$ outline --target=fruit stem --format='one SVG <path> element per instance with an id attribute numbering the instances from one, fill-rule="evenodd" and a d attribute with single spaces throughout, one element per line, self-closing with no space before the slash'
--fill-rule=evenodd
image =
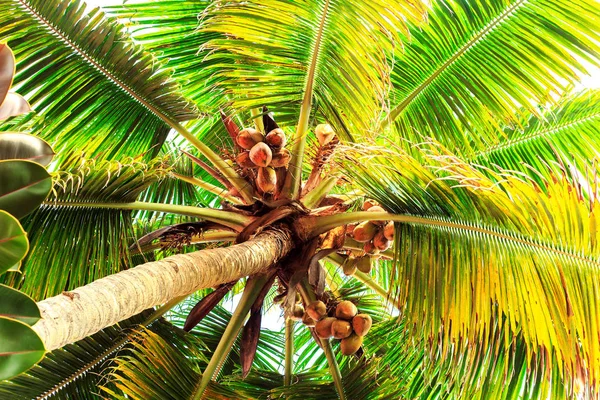
<path id="1" fill-rule="evenodd" d="M 319 27 L 315 41 L 310 66 L 307 74 L 303 100 L 301 106 L 299 118 L 295 134 L 292 141 L 293 145 L 291 152 L 291 159 L 289 164 L 288 171 L 282 193 L 284 197 L 294 200 L 299 199 L 302 176 L 302 167 L 306 141 L 309 119 L 312 106 L 313 88 L 316 75 L 316 69 L 320 53 L 320 49 L 325 25 L 328 16 L 329 4 L 329 0 L 326 0 L 324 5 Z"/>
<path id="2" fill-rule="evenodd" d="M 190 206 L 176 205 L 136 201 L 128 203 L 106 203 L 55 201 L 47 201 L 43 203 L 50 206 L 95 208 L 117 210 L 136 210 L 168 213 L 191 216 L 214 222 L 233 229 L 239 232 L 253 220 L 253 218 L 233 212 Z"/>
<path id="3" fill-rule="evenodd" d="M 320 339 L 324 351 L 328 362 L 328 364 L 338 396 L 340 400 L 346 400 L 346 397 L 343 385 L 342 377 L 340 369 L 332 349 L 329 339 Z"/>
<path id="4" fill-rule="evenodd" d="M 227 193 L 226 189 L 221 188 L 217 186 L 201 180 L 196 178 L 183 175 L 173 172 L 170 173 L 178 179 L 199 187 L 223 199 L 228 201 L 233 204 L 239 205 L 244 204 L 241 200 L 232 196 Z"/>
<path id="5" fill-rule="evenodd" d="M 210 382 L 216 379 L 242 328 L 245 320 L 252 306 L 262 291 L 265 284 L 270 281 L 272 274 L 268 274 L 259 275 L 248 278 L 245 288 L 239 303 L 236 308 L 207 366 L 203 372 L 202 377 L 191 398 L 193 400 L 202 400 L 204 392 Z"/>
<path id="6" fill-rule="evenodd" d="M 313 190 L 306 194 L 304 198 L 302 199 L 302 203 L 308 208 L 313 208 L 318 206 L 325 197 L 335 186 L 337 182 L 337 177 L 333 176 L 320 182 Z"/>
<path id="7" fill-rule="evenodd" d="M 284 386 L 290 386 L 292 382 L 293 367 L 294 345 L 294 329 L 295 321 L 288 317 L 285 324 L 285 367 L 284 382 Z"/>

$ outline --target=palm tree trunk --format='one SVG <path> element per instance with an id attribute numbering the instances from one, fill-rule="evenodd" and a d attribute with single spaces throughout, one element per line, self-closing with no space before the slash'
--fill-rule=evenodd
<path id="1" fill-rule="evenodd" d="M 244 243 L 225 248 L 211 249 L 172 256 L 159 261 L 146 263 L 125 271 L 98 280 L 69 292 L 38 302 L 42 317 L 33 327 L 41 338 L 47 350 L 50 351 L 84 338 L 104 328 L 135 315 L 144 310 L 178 297 L 188 295 L 200 289 L 207 288 L 265 271 L 289 252 L 293 246 L 291 233 L 286 229 L 267 231 Z"/>

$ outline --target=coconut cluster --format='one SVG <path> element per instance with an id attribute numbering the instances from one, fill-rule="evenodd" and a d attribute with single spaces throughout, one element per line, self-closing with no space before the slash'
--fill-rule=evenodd
<path id="1" fill-rule="evenodd" d="M 276 186 L 277 181 L 275 168 L 287 167 L 291 156 L 289 150 L 285 149 L 286 139 L 285 133 L 282 129 L 278 128 L 272 130 L 265 135 L 261 132 L 252 128 L 245 128 L 238 133 L 236 140 L 237 144 L 244 150 L 237 155 L 236 160 L 237 164 L 243 168 L 258 169 L 256 181 L 257 186 L 265 193 L 272 193 Z"/>
<path id="2" fill-rule="evenodd" d="M 342 301 L 328 314 L 326 304 L 321 301 L 314 301 L 306 307 L 306 314 L 314 323 L 315 334 L 319 337 L 325 339 L 333 338 L 341 340 L 341 353 L 347 356 L 354 354 L 361 346 L 363 341 L 363 337 L 367 334 L 372 325 L 372 318 L 367 314 L 359 313 L 357 308 L 351 301 Z"/>
<path id="3" fill-rule="evenodd" d="M 364 244 L 363 248 L 365 253 L 372 255 L 376 255 L 381 251 L 389 249 L 394 238 L 394 226 L 393 222 L 387 221 L 366 221 L 356 225 L 348 225 L 347 235 Z M 374 201 L 368 200 L 363 204 L 362 211 L 377 212 L 385 212 L 385 210 Z"/>

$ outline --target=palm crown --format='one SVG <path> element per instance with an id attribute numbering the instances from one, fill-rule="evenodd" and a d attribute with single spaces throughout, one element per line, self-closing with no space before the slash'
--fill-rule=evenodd
<path id="1" fill-rule="evenodd" d="M 143 398 L 147 399 L 220 398 L 530 398 L 595 397 L 600 376 L 598 232 L 595 219 L 599 92 L 573 89 L 590 64 L 598 67 L 600 5 L 594 0 L 440 0 L 348 1 L 344 0 L 140 1 L 90 11 L 81 1 L 0 0 L 0 39 L 9 45 L 17 62 L 13 87 L 36 111 L 6 120 L 0 130 L 28 132 L 48 142 L 56 153 L 50 168 L 53 188 L 43 204 L 30 214 L 18 206 L 6 207 L 8 173 L 0 167 L 0 207 L 18 216 L 31 246 L 18 271 L 8 271 L 0 280 L 39 301 L 43 319 L 30 321 L 49 352 L 37 366 L 0 384 L 1 398 Z M 351 301 L 374 322 L 366 335 L 353 326 L 360 350 L 348 352 L 349 341 L 324 340 L 305 314 L 304 324 L 293 321 L 300 302 L 307 308 L 322 299 L 332 319 L 343 301 Z M 79 304 L 93 304 L 100 317 L 114 301 L 118 312 L 77 336 L 62 336 L 67 314 L 71 331 L 89 311 L 73 314 Z M 158 280 L 87 299 L 95 286 L 84 286 L 110 275 L 115 288 L 143 269 Z M 254 139 L 246 155 L 239 130 L 247 126 L 267 134 L 279 128 L 288 145 Z M 278 313 L 281 302 L 286 325 L 280 330 L 260 329 L 262 313 Z M 255 158 L 255 142 L 260 141 L 270 161 Z M 387 234 L 372 221 L 394 222 L 395 231 Z M 186 277 L 162 282 L 167 267 Z M 239 298 L 233 314 L 218 303 Z M 360 211 L 364 202 L 376 202 L 383 210 Z M 5 364 L 16 358 L 0 345 Z M 324 140 L 325 122 L 336 134 Z M 3 329 L 0 317 L 0 338 L 15 334 Z M 40 345 L 27 350 L 41 356 Z"/>

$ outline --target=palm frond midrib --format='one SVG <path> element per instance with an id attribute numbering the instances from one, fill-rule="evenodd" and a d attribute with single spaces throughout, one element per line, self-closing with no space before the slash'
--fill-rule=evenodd
<path id="1" fill-rule="evenodd" d="M 170 121 L 174 123 L 176 121 L 158 108 L 151 100 L 140 94 L 107 69 L 96 59 L 72 40 L 64 33 L 42 15 L 32 6 L 25 0 L 14 0 L 23 7 L 37 20 L 81 57 L 103 75 L 119 89 L 127 94 L 137 101 L 163 121 Z"/>
<path id="2" fill-rule="evenodd" d="M 465 44 L 459 49 L 447 60 L 430 74 L 420 85 L 415 88 L 396 106 L 391 110 L 387 119 L 390 123 L 398 118 L 411 102 L 445 71 L 452 65 L 463 55 L 468 51 L 476 46 L 481 39 L 495 28 L 513 16 L 515 11 L 527 2 L 527 0 L 520 0 L 510 5 L 497 17 L 478 32 Z"/>
<path id="3" fill-rule="evenodd" d="M 499 144 L 491 147 L 485 151 L 483 151 L 476 153 L 475 157 L 479 157 L 502 151 L 509 148 L 519 145 L 535 138 L 547 137 L 566 129 L 588 122 L 592 121 L 600 117 L 600 112 L 589 115 L 586 115 L 577 119 L 543 129 L 535 131 L 523 136 Z"/>

